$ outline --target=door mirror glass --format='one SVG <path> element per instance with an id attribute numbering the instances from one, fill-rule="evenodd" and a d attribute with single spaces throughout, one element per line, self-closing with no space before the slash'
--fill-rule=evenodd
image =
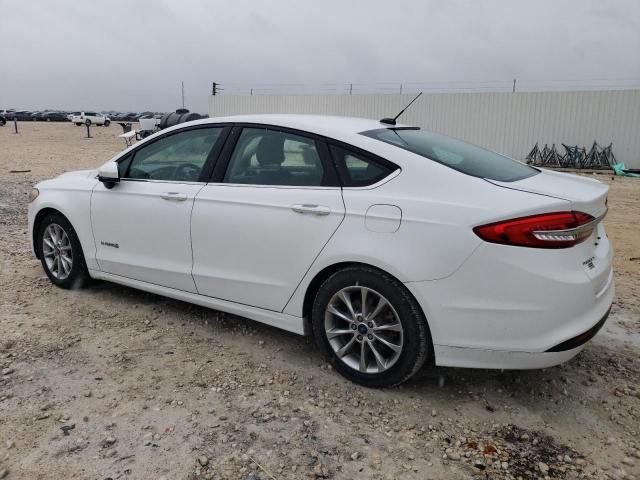
<path id="1" fill-rule="evenodd" d="M 104 184 L 106 188 L 112 188 L 119 180 L 118 164 L 115 162 L 108 162 L 101 167 L 98 171 L 98 180 Z"/>

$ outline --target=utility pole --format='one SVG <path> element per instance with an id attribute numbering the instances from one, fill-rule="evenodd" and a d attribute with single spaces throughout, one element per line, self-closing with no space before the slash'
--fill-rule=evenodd
<path id="1" fill-rule="evenodd" d="M 513 82 L 513 88 L 512 93 L 515 93 L 516 91 L 516 79 L 514 79 Z"/>
<path id="2" fill-rule="evenodd" d="M 181 81 L 181 86 L 182 104 L 182 109 L 186 108 L 185 107 L 184 94 L 184 81 Z"/>

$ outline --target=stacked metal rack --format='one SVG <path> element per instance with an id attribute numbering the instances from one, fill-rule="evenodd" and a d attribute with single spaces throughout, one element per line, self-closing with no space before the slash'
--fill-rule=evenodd
<path id="1" fill-rule="evenodd" d="M 537 142 L 526 158 L 526 163 L 536 166 L 556 168 L 595 169 L 611 169 L 617 161 L 612 151 L 612 143 L 605 147 L 601 146 L 595 141 L 588 152 L 584 146 L 561 144 L 565 151 L 565 154 L 560 153 L 554 143 L 550 148 L 546 143 L 543 149 L 540 149 Z"/>

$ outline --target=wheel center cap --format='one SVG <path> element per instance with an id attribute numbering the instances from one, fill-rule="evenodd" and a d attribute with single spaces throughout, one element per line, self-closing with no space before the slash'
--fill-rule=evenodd
<path id="1" fill-rule="evenodd" d="M 359 334 L 363 335 L 367 334 L 368 330 L 368 328 L 366 324 L 362 323 L 360 323 L 357 328 Z"/>

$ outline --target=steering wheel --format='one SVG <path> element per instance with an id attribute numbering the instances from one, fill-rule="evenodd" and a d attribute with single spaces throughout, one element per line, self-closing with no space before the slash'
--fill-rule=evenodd
<path id="1" fill-rule="evenodd" d="M 200 168 L 193 164 L 188 163 L 177 166 L 174 172 L 175 177 L 180 180 L 193 181 L 197 181 L 200 172 Z"/>

